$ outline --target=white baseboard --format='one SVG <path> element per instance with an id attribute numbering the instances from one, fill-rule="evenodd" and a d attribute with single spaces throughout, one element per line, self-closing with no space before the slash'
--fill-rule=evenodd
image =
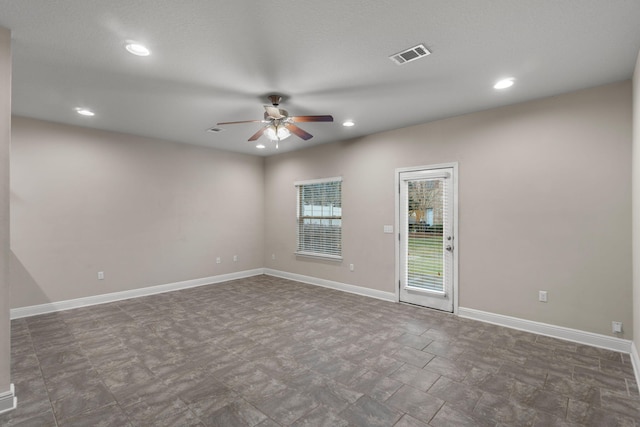
<path id="1" fill-rule="evenodd" d="M 123 300 L 162 293 L 223 282 L 264 274 L 264 269 L 260 268 L 256 269 L 184 281 L 117 292 L 86 297 L 70 300 L 48 303 L 39 305 L 16 308 L 10 310 L 10 319 L 15 319 L 71 309 L 89 306 Z"/>
<path id="2" fill-rule="evenodd" d="M 14 384 L 10 384 L 10 390 L 5 392 L 0 393 L 0 414 L 7 412 L 16 408 L 17 404 L 17 398 L 15 395 L 15 391 Z"/>
<path id="3" fill-rule="evenodd" d="M 396 302 L 396 297 L 395 293 L 376 290 L 359 286 L 342 283 L 298 274 L 270 269 L 264 269 L 264 274 L 296 281 L 313 285 L 329 288 L 346 292 L 370 297 L 387 301 Z"/>
<path id="4" fill-rule="evenodd" d="M 584 331 L 553 325 L 522 319 L 478 310 L 469 308 L 458 307 L 458 316 L 466 318 L 481 321 L 537 334 L 574 342 L 624 353 L 631 353 L 632 347 L 632 341 Z"/>

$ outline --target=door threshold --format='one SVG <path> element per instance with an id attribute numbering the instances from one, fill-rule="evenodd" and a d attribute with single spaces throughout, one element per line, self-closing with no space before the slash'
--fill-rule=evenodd
<path id="1" fill-rule="evenodd" d="M 426 309 L 429 310 L 436 311 L 440 313 L 450 314 L 454 314 L 454 312 L 426 306 L 424 306 L 417 304 L 412 303 L 403 301 L 398 301 L 398 303 L 409 306 L 413 307 Z"/>

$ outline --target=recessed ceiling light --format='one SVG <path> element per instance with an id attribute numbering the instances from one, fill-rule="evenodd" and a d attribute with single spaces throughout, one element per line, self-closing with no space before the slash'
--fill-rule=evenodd
<path id="1" fill-rule="evenodd" d="M 95 115 L 95 113 L 88 109 L 79 107 L 75 109 L 77 113 L 81 115 L 90 117 Z"/>
<path id="2" fill-rule="evenodd" d="M 126 45 L 125 46 L 126 50 L 130 53 L 137 56 L 149 56 L 151 52 L 150 51 L 147 47 L 139 43 L 131 41 L 127 41 Z"/>
<path id="3" fill-rule="evenodd" d="M 260 143 L 256 145 L 256 148 L 260 149 L 264 149 L 265 147 L 265 145 L 261 143 Z"/>
<path id="4" fill-rule="evenodd" d="M 351 120 L 348 120 L 344 121 L 342 125 L 345 127 L 351 127 L 355 125 L 355 123 Z"/>
<path id="5" fill-rule="evenodd" d="M 514 78 L 505 78 L 495 83 L 493 87 L 496 89 L 505 89 L 510 87 L 514 85 Z"/>

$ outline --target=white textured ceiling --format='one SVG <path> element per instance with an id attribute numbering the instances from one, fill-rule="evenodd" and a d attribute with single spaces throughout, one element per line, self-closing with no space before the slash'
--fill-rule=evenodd
<path id="1" fill-rule="evenodd" d="M 272 145 L 260 152 L 246 139 L 259 129 L 260 123 L 228 126 L 221 133 L 205 132 L 219 121 L 261 119 L 267 94 L 276 93 L 286 96 L 281 106 L 294 115 L 333 114 L 335 123 L 304 123 L 299 125 L 315 136 L 306 142 L 294 136 L 280 143 L 279 152 L 350 138 L 484 109 L 552 95 L 630 78 L 640 46 L 640 1 L 636 0 L 322 0 L 217 0 L 0 0 L 0 25 L 13 31 L 13 114 L 260 155 L 277 153 Z M 388 56 L 422 42 L 433 52 L 425 58 L 398 67 Z M 131 56 L 122 48 L 127 38 L 147 44 L 154 54 L 145 58 Z M 517 78 L 514 88 L 498 92 L 491 87 L 496 80 L 508 76 Z M 91 107 L 97 116 L 89 118 L 76 115 L 74 107 Z M 348 129 L 340 125 L 344 119 L 354 119 L 356 126 Z"/>

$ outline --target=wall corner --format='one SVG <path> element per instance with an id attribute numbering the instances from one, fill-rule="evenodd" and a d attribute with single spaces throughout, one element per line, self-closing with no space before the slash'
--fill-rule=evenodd
<path id="1" fill-rule="evenodd" d="M 636 374 L 636 380 L 640 385 L 640 359 L 637 357 L 640 352 L 640 53 L 639 51 L 637 59 L 632 81 L 633 100 L 632 111 L 632 124 L 633 128 L 632 135 L 632 264 L 633 272 L 632 276 L 633 280 L 633 347 L 632 351 L 634 366 Z"/>
<path id="2" fill-rule="evenodd" d="M 9 299 L 10 295 L 9 278 L 10 243 L 10 222 L 9 218 L 10 210 L 9 206 L 10 200 L 10 176 L 9 172 L 10 160 L 11 114 L 11 30 L 0 27 L 0 91 L 1 95 L 0 100 L 0 413 L 14 408 L 16 400 L 14 394 L 13 387 L 10 383 L 11 334 L 10 311 Z"/>

